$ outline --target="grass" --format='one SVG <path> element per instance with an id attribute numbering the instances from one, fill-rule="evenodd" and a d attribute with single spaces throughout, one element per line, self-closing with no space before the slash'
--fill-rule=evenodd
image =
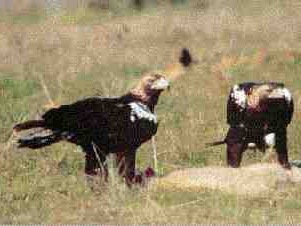
<path id="1" fill-rule="evenodd" d="M 3 11 L 0 12 L 1 16 L 0 17 L 0 22 L 5 23 L 9 23 L 23 25 L 29 25 L 38 23 L 42 23 L 46 18 L 45 14 L 39 11 L 35 10 L 29 10 L 31 11 L 22 12 L 17 14 L 9 12 Z"/>
<path id="2" fill-rule="evenodd" d="M 11 121 L 22 120 L 25 115 L 29 113 L 30 106 L 28 100 L 36 91 L 40 89 L 39 84 L 34 80 L 29 80 L 17 79 L 16 76 L 8 74 L 1 74 L 0 81 L 0 93 L 1 91 L 0 99 L 0 103 L 2 107 L 0 114 L 1 123 L 0 128 L 1 135 L 0 136 L 1 142 L 7 139 L 11 131 Z"/>
<path id="3" fill-rule="evenodd" d="M 251 80 L 284 82 L 294 95 L 295 111 L 293 122 L 289 127 L 289 155 L 291 159 L 300 159 L 301 84 L 299 78 L 301 70 L 300 37 L 298 1 L 229 1 L 216 0 L 212 1 L 188 1 L 183 6 L 180 0 L 175 9 L 167 5 L 152 6 L 141 11 L 115 11 L 115 16 L 82 9 L 53 16 L 32 17 L 28 22 L 1 15 L 0 36 L 0 88 L 0 223 L 109 223 L 113 224 L 182 223 L 243 223 L 248 224 L 277 223 L 300 223 L 300 185 L 296 184 L 269 196 L 258 198 L 225 194 L 214 190 L 186 191 L 161 189 L 157 190 L 135 188 L 129 191 L 121 182 L 110 182 L 113 186 L 104 186 L 96 181 L 94 192 L 89 188 L 83 174 L 83 155 L 78 147 L 63 142 L 38 151 L 18 150 L 10 143 L 11 128 L 15 123 L 32 118 L 44 111 L 49 101 L 43 89 L 41 78 L 47 86 L 52 100 L 58 104 L 67 103 L 92 95 L 116 96 L 125 93 L 139 78 L 140 73 L 161 68 L 177 59 L 181 47 L 188 47 L 199 62 L 186 75 L 174 83 L 170 92 L 163 93 L 156 110 L 161 123 L 156 138 L 159 162 L 159 174 L 164 175 L 176 169 L 188 167 L 200 167 L 212 165 L 225 165 L 225 146 L 205 149 L 205 143 L 223 138 L 227 130 L 225 106 L 229 90 L 234 83 Z M 151 143 L 146 143 L 140 148 L 137 163 L 140 169 L 152 165 Z M 244 154 L 243 165 L 259 162 L 262 156 L 249 151 Z"/>

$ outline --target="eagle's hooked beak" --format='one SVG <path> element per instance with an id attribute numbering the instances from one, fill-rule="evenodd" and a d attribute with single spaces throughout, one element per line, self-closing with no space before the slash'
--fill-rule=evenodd
<path id="1" fill-rule="evenodd" d="M 165 78 L 161 78 L 157 80 L 152 84 L 151 89 L 156 90 L 162 90 L 169 89 L 170 85 L 170 82 Z"/>

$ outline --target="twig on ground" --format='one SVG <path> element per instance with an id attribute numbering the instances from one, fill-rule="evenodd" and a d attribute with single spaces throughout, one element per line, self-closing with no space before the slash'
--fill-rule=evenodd
<path id="1" fill-rule="evenodd" d="M 48 87 L 47 87 L 45 82 L 43 76 L 39 74 L 38 76 L 42 87 L 47 98 L 49 102 L 52 106 L 55 106 L 55 104 L 52 98 L 51 97 Z"/>
<path id="2" fill-rule="evenodd" d="M 158 165 L 157 152 L 156 145 L 155 136 L 152 136 L 151 141 L 153 151 L 154 167 L 156 173 L 158 173 Z"/>
<path id="3" fill-rule="evenodd" d="M 101 152 L 97 145 L 92 141 L 93 150 L 96 156 L 98 162 L 101 169 L 101 173 L 102 171 L 105 175 L 105 167 L 100 158 L 99 153 L 98 155 L 98 150 L 99 150 L 101 154 Z M 101 176 L 103 176 L 102 174 Z"/>
<path id="4" fill-rule="evenodd" d="M 170 206 L 169 208 L 173 209 L 180 208 L 185 206 L 194 204 L 203 200 L 199 199 L 197 199 L 195 200 L 183 203 L 176 205 Z"/>
<path id="5" fill-rule="evenodd" d="M 10 136 L 7 141 L 6 140 L 3 150 L 4 148 L 4 152 L 10 148 L 13 142 L 13 137 L 14 139 L 15 134 L 12 132 Z"/>

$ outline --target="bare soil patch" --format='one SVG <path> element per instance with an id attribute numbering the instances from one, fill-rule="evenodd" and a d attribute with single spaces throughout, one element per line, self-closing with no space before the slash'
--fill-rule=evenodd
<path id="1" fill-rule="evenodd" d="M 282 190 L 297 183 L 301 183 L 301 169 L 293 166 L 291 171 L 285 170 L 276 164 L 262 163 L 247 166 L 236 169 L 232 168 L 216 166 L 212 166 L 201 168 L 189 168 L 175 171 L 161 178 L 157 179 L 154 183 L 155 187 L 171 189 L 192 190 L 212 189 L 216 189 L 221 191 L 240 195 L 261 196 L 277 190 Z"/>

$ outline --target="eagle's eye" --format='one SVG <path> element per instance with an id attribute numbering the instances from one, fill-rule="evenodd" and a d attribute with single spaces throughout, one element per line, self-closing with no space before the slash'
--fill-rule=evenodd
<path id="1" fill-rule="evenodd" d="M 158 81 L 158 78 L 154 77 L 149 78 L 147 81 L 148 86 L 149 85 L 153 84 L 157 79 Z"/>

